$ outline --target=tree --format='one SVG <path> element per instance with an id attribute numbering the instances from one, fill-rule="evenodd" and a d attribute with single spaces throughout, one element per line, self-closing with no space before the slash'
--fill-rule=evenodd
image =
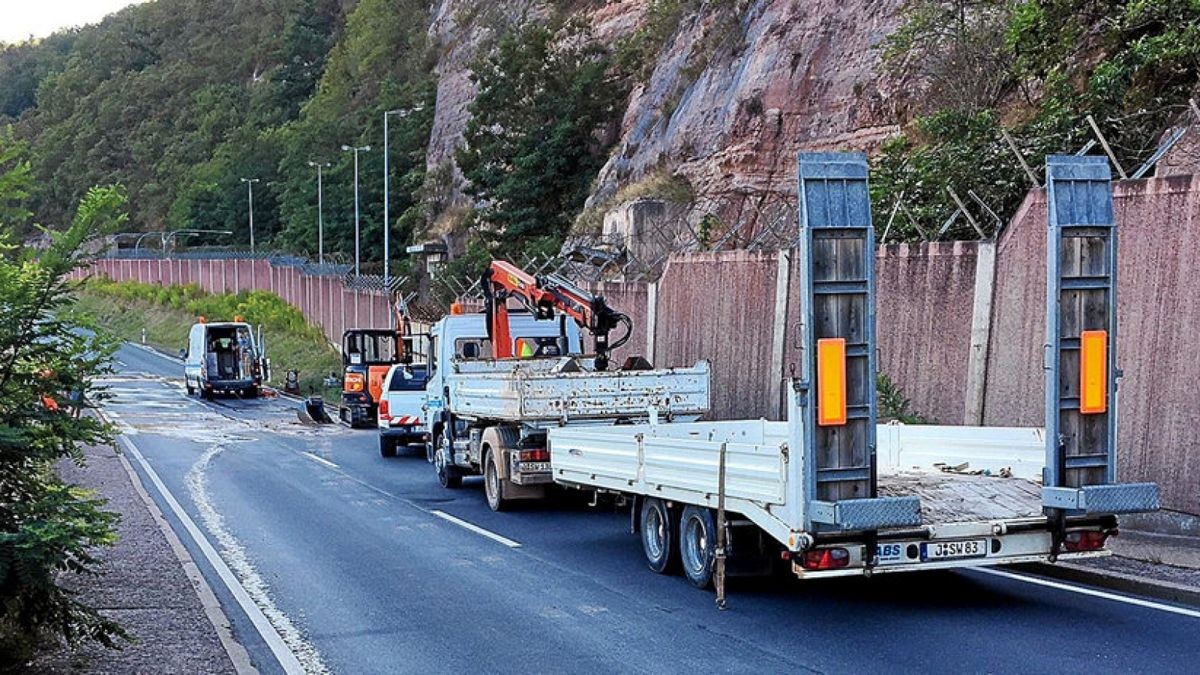
<path id="1" fill-rule="evenodd" d="M 85 253 L 100 235 L 111 232 L 124 221 L 122 192 L 115 187 L 91 189 L 82 201 L 69 229 L 52 233 L 50 248 L 39 251 L 12 246 L 10 230 L 0 237 L 0 387 L 0 668 L 25 659 L 41 638 L 55 635 L 71 643 L 92 639 L 112 648 L 126 635 L 119 625 L 79 602 L 70 591 L 59 585 L 61 573 L 96 575 L 98 563 L 91 549 L 114 542 L 116 515 L 102 510 L 103 503 L 81 488 L 64 483 L 55 472 L 55 464 L 64 459 L 83 462 L 83 446 L 112 441 L 112 428 L 92 416 L 74 416 L 68 392 L 86 392 L 79 405 L 92 405 L 103 396 L 93 380 L 105 370 L 113 345 L 93 332 L 83 330 L 67 318 L 72 283 L 66 276 L 86 261 Z M 0 172 L 0 184 L 18 190 L 29 179 Z M 0 204 L 12 193 L 0 192 Z"/>
<path id="2" fill-rule="evenodd" d="M 568 231 L 575 214 L 583 205 L 594 177 L 602 165 L 612 137 L 611 130 L 627 92 L 627 81 L 611 69 L 611 58 L 580 23 L 568 22 L 559 32 L 540 24 L 530 24 L 503 37 L 494 52 L 476 64 L 472 73 L 479 90 L 469 109 L 472 116 L 465 133 L 466 145 L 456 157 L 468 182 L 466 190 L 479 204 L 477 216 L 486 225 L 487 236 L 503 250 L 524 247 L 539 239 L 541 247 L 556 248 Z"/>

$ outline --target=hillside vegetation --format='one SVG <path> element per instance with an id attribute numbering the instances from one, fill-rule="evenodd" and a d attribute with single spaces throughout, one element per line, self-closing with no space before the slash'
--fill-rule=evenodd
<path id="1" fill-rule="evenodd" d="M 679 73 L 653 124 L 682 129 L 680 113 L 702 118 L 716 111 L 688 106 L 706 72 L 737 67 L 749 58 L 749 27 L 772 21 L 763 1 L 651 0 L 643 6 L 594 0 L 482 3 L 404 0 L 157 0 L 122 10 L 96 26 L 60 33 L 39 42 L 0 48 L 0 127 L 11 124 L 0 145 L 26 147 L 35 187 L 9 222 L 58 224 L 89 185 L 116 182 L 128 188 L 132 228 L 230 230 L 234 234 L 193 236 L 187 243 L 248 244 L 246 178 L 255 178 L 255 234 L 258 245 L 311 254 L 317 251 L 316 163 L 325 167 L 325 250 L 347 260 L 353 253 L 353 158 L 342 146 L 373 146 L 358 157 L 364 270 L 379 271 L 382 257 L 383 114 L 390 110 L 391 229 L 396 247 L 444 234 L 466 269 L 491 255 L 556 250 L 592 196 L 595 211 L 620 190 L 597 193 L 596 177 L 615 151 L 637 153 L 636 145 L 620 145 L 628 112 L 661 72 Z M 1085 117 L 1092 114 L 1122 163 L 1132 170 L 1152 152 L 1165 130 L 1185 119 L 1200 76 L 1200 1 L 1188 0 L 908 0 L 886 17 L 889 34 L 873 41 L 874 81 L 854 86 L 855 105 L 870 107 L 884 85 L 901 92 L 870 124 L 894 124 L 901 132 L 874 150 L 873 196 L 881 224 L 901 195 L 911 217 L 897 218 L 891 239 L 974 236 L 964 219 L 940 232 L 953 207 L 946 186 L 965 198 L 972 191 L 1004 220 L 1014 211 L 1030 184 L 1000 132 L 1007 129 L 1035 168 L 1047 152 L 1076 152 L 1093 136 Z M 805 80 L 774 71 L 758 74 L 757 90 L 805 91 Z M 675 168 L 691 156 L 663 156 L 652 172 L 686 184 Z M 775 154 L 820 138 L 773 140 L 764 126 L 758 139 Z M 804 61 L 820 75 L 837 64 L 818 54 L 794 54 L 791 68 Z M 629 16 L 623 28 L 599 32 L 590 18 L 617 12 Z M 761 98 L 738 102 L 749 120 L 766 116 Z M 830 32 L 869 29 L 867 16 Z M 751 184 L 745 176 L 730 172 L 728 185 Z M 680 35 L 700 36 L 689 45 L 676 44 Z M 603 214 L 589 212 L 583 220 L 595 224 Z"/>

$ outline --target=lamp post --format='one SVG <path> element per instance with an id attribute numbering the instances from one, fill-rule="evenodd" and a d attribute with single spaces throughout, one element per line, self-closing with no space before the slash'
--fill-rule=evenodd
<path id="1" fill-rule="evenodd" d="M 246 183 L 248 188 L 249 220 L 249 228 L 250 250 L 253 255 L 255 247 L 254 232 L 253 192 L 253 184 L 261 180 L 256 178 L 251 179 L 242 177 L 241 182 Z"/>
<path id="2" fill-rule="evenodd" d="M 356 277 L 360 275 L 360 259 L 361 239 L 360 220 L 359 197 L 359 152 L 370 152 L 370 146 L 355 146 L 343 145 L 341 150 L 354 153 L 354 187 L 355 257 L 354 272 Z"/>
<path id="3" fill-rule="evenodd" d="M 323 202 L 322 179 L 322 169 L 330 166 L 329 162 L 324 163 L 309 161 L 308 165 L 317 169 L 318 220 L 318 244 L 319 264 L 324 264 L 323 247 Z"/>
<path id="4" fill-rule="evenodd" d="M 383 273 L 385 290 L 389 287 L 390 273 L 390 207 L 389 188 L 390 184 L 389 155 L 389 117 L 395 115 L 402 119 L 414 112 L 422 110 L 422 105 L 411 108 L 386 111 L 383 115 L 384 129 L 384 144 L 383 151 L 384 155 L 383 212 L 383 247 L 384 269 Z"/>

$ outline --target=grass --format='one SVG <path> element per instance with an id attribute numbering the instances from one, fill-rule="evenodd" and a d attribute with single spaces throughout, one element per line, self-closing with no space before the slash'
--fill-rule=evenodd
<path id="1" fill-rule="evenodd" d="M 319 329 L 308 322 L 300 311 L 273 294 L 261 291 L 209 294 L 194 285 L 178 286 L 162 286 L 132 282 L 114 282 L 105 278 L 95 278 L 82 285 L 76 295 L 75 311 L 122 340 L 145 343 L 173 354 L 186 346 L 188 332 L 200 315 L 213 321 L 232 320 L 238 315 L 254 326 L 262 325 L 267 354 L 272 363 L 270 385 L 281 388 L 288 369 L 299 370 L 301 391 L 305 395 L 316 394 L 324 396 L 327 401 L 338 401 L 340 388 L 326 389 L 322 380 L 331 372 L 341 373 L 341 358 Z"/>

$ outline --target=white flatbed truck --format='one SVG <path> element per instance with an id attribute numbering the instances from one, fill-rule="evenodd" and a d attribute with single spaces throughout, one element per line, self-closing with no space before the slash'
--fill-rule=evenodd
<path id="1" fill-rule="evenodd" d="M 790 382 L 787 422 L 743 421 L 624 425 L 603 428 L 565 427 L 548 430 L 553 478 L 562 485 L 622 495 L 631 505 L 631 530 L 640 534 L 649 567 L 660 574 L 680 567 L 691 582 L 705 588 L 727 561 L 731 573 L 762 572 L 781 556 L 799 578 L 812 578 L 1105 556 L 1105 539 L 1116 531 L 1116 514 L 1158 509 L 1157 485 L 1115 482 L 1115 230 L 1107 164 L 1080 157 L 1048 157 L 1050 227 L 1046 387 L 1047 430 L 877 425 L 875 397 L 874 252 L 865 156 L 819 153 L 800 157 L 801 375 Z M 936 467 L 963 463 L 1009 477 L 945 473 Z"/>
<path id="2" fill-rule="evenodd" d="M 430 377 L 426 390 L 425 423 L 431 438 L 427 451 L 440 483 L 449 489 L 461 486 L 463 475 L 483 475 L 488 505 L 494 510 L 504 510 L 513 500 L 542 498 L 552 481 L 545 433 L 548 428 L 607 425 L 645 420 L 651 408 L 676 420 L 695 420 L 709 409 L 709 364 L 703 361 L 690 368 L 593 371 L 593 358 L 581 354 L 579 329 L 574 323 L 514 313 L 511 317 L 512 340 L 537 346 L 537 354 L 524 358 L 493 358 L 484 314 L 450 314 L 432 327 Z"/>

